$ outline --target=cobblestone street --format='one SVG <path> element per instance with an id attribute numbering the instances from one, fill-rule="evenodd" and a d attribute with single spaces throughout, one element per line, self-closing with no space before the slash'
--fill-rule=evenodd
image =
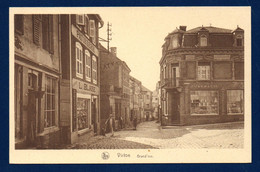
<path id="1" fill-rule="evenodd" d="M 114 136 L 111 137 L 110 133 L 105 136 L 96 136 L 89 139 L 82 139 L 80 143 L 71 147 L 77 149 L 150 149 L 163 149 L 186 148 L 243 148 L 244 126 L 242 122 L 232 123 L 219 124 L 215 124 L 192 126 L 177 126 L 165 127 L 162 129 L 159 124 L 154 121 L 141 123 L 137 126 L 137 130 L 124 130 L 115 132 Z"/>

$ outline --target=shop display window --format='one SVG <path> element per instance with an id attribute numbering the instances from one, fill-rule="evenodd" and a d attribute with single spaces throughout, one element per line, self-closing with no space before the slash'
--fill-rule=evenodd
<path id="1" fill-rule="evenodd" d="M 78 126 L 78 130 L 81 130 L 89 127 L 89 123 L 90 109 L 90 99 L 81 98 L 77 98 L 77 112 Z"/>
<path id="2" fill-rule="evenodd" d="M 219 103 L 218 92 L 216 91 L 192 91 L 190 92 L 191 100 L 191 115 L 218 115 L 218 108 Z"/>
<path id="3" fill-rule="evenodd" d="M 56 105 L 57 103 L 55 99 L 56 99 L 57 92 L 56 88 L 57 84 L 57 80 L 54 78 L 46 75 L 45 90 L 45 109 L 44 126 L 45 128 L 53 126 L 57 125 L 56 124 L 55 120 L 56 116 Z"/>
<path id="4" fill-rule="evenodd" d="M 243 104 L 244 106 L 243 90 L 227 90 L 227 110 L 228 114 L 241 114 L 244 112 L 244 108 Z"/>

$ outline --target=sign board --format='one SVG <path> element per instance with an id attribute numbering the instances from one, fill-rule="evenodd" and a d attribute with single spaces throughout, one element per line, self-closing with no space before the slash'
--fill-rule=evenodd
<path id="1" fill-rule="evenodd" d="M 97 56 L 98 56 L 99 52 L 97 48 L 96 49 L 95 45 L 90 42 L 86 36 L 82 33 L 73 25 L 72 26 L 72 35 L 75 37 L 84 45 L 93 53 Z"/>
<path id="2" fill-rule="evenodd" d="M 98 95 L 99 93 L 99 88 L 97 86 L 81 81 L 77 79 L 73 78 L 73 88 L 77 90 L 77 92 L 85 94 L 94 94 Z"/>
<path id="3" fill-rule="evenodd" d="M 230 60 L 230 55 L 214 55 L 214 60 Z"/>

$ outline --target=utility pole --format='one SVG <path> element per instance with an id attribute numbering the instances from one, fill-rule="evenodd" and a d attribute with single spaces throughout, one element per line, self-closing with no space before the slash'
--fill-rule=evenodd
<path id="1" fill-rule="evenodd" d="M 108 22 L 107 25 L 107 40 L 99 37 L 99 41 L 107 42 L 107 49 L 109 53 L 110 49 L 109 51 L 110 47 L 109 44 L 112 39 L 112 29 L 111 28 L 112 26 L 113 25 Z"/>

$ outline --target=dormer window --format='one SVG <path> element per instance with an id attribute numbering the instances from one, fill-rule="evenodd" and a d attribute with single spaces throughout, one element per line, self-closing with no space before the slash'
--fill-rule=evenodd
<path id="1" fill-rule="evenodd" d="M 200 46 L 207 46 L 207 39 L 206 35 L 201 35 L 200 38 Z"/>
<path id="2" fill-rule="evenodd" d="M 178 44 L 177 38 L 173 38 L 172 44 L 173 48 L 177 48 Z"/>
<path id="3" fill-rule="evenodd" d="M 243 46 L 242 36 L 240 35 L 238 35 L 236 39 L 236 46 Z"/>

